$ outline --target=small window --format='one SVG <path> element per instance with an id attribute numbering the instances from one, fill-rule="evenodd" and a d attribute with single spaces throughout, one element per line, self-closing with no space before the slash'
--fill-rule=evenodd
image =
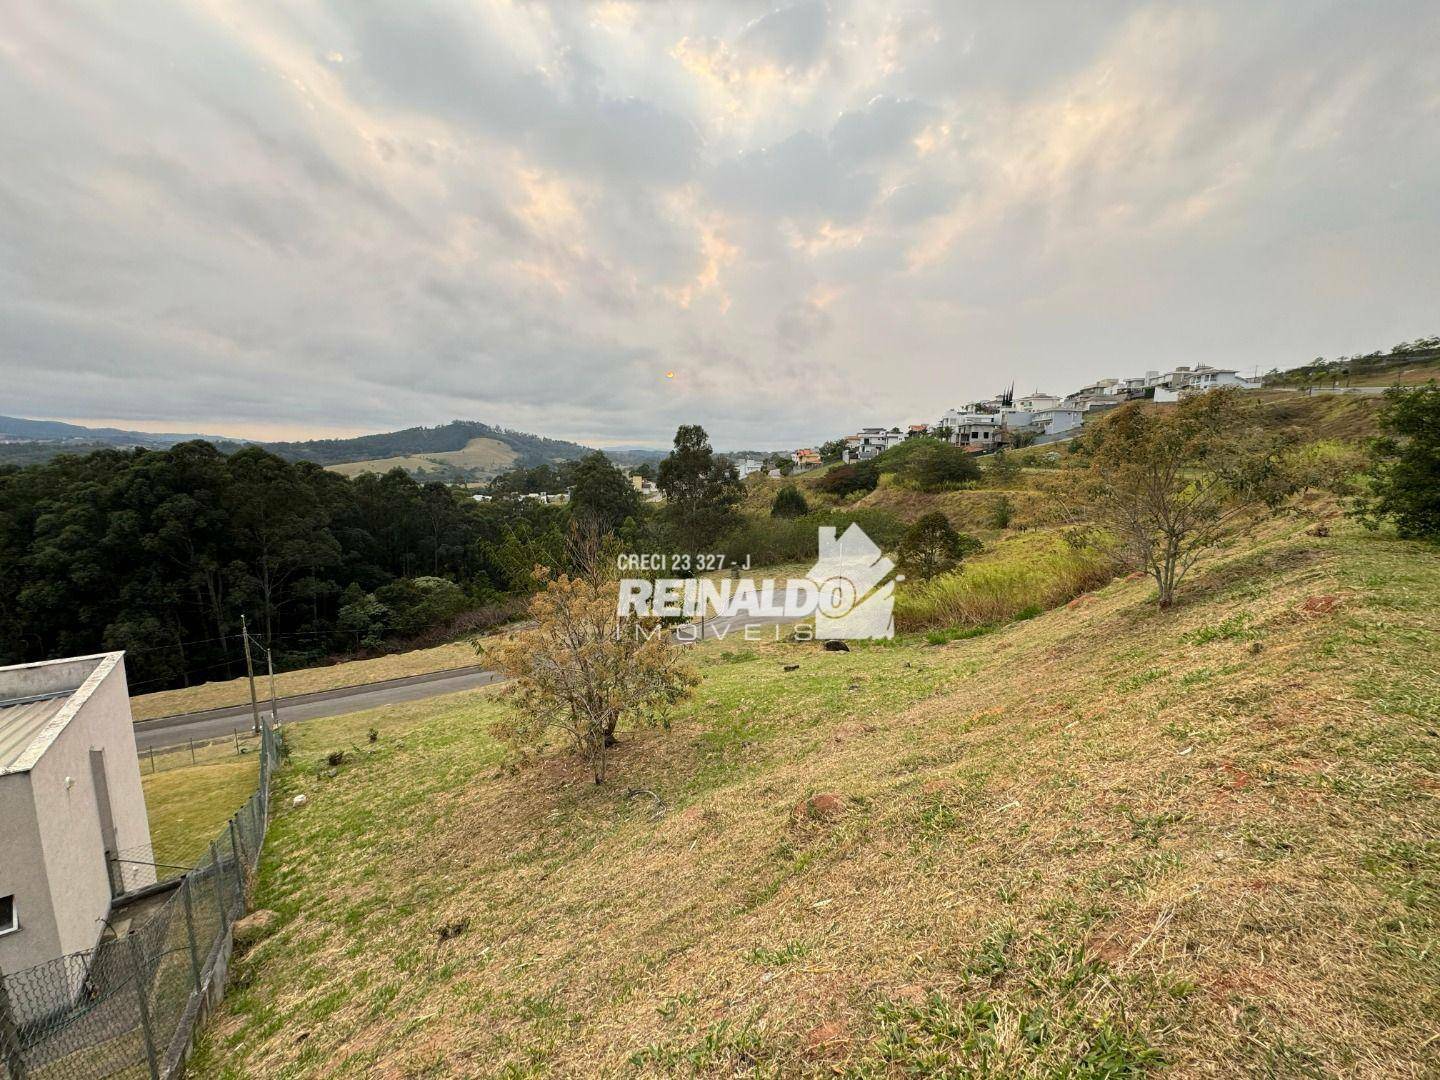
<path id="1" fill-rule="evenodd" d="M 14 895 L 0 897 L 0 935 L 11 933 L 19 929 L 18 918 Z"/>

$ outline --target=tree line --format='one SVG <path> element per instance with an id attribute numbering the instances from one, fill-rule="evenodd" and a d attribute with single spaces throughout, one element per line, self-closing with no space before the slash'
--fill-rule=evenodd
<path id="1" fill-rule="evenodd" d="M 714 454 L 701 427 L 684 427 L 677 436 L 675 450 L 658 471 L 665 504 L 645 504 L 627 476 L 598 451 L 573 462 L 524 468 L 492 485 L 490 501 L 476 501 L 469 490 L 413 479 L 401 470 L 348 478 L 308 461 L 290 461 L 253 445 L 229 454 L 200 440 L 165 449 L 108 449 L 24 467 L 0 466 L 0 664 L 115 649 L 126 649 L 132 686 L 144 691 L 238 676 L 244 669 L 239 631 L 241 615 L 284 670 L 340 654 L 352 655 L 473 632 L 513 613 L 537 587 L 536 566 L 558 573 L 570 569 L 567 537 L 572 519 L 585 519 L 637 549 L 699 550 L 736 526 L 742 489 L 732 466 Z M 522 497 L 526 491 L 569 489 L 569 506 L 546 505 Z"/>

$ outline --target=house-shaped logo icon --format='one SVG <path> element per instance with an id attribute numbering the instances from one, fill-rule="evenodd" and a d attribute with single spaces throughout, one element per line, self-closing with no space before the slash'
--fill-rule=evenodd
<path id="1" fill-rule="evenodd" d="M 853 524 L 837 539 L 835 527 L 819 528 L 819 558 L 807 575 L 820 591 L 815 619 L 816 637 L 820 639 L 862 639 L 891 638 L 894 634 L 893 608 L 895 580 L 889 577 L 896 566 L 857 524 Z"/>

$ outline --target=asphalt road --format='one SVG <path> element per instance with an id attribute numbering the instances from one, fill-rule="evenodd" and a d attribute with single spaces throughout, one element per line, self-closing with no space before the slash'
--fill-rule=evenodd
<path id="1" fill-rule="evenodd" d="M 473 666 L 278 699 L 280 721 L 285 724 L 338 715 L 476 689 L 502 680 L 500 673 Z M 139 721 L 134 726 L 137 748 L 140 752 L 183 746 L 191 740 L 199 742 L 229 737 L 237 730 L 243 734 L 251 729 L 254 720 L 248 704 Z M 745 625 L 759 626 L 762 639 L 768 640 L 773 631 L 767 627 L 794 620 L 777 617 L 736 617 L 706 620 L 704 638 L 725 637 L 742 644 Z M 268 712 L 268 700 L 261 699 L 261 712 Z"/>

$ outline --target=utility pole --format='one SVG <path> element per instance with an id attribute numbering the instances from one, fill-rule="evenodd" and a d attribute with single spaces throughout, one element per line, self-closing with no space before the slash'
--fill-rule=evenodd
<path id="1" fill-rule="evenodd" d="M 272 725 L 278 727 L 278 709 L 272 651 L 270 648 L 265 648 L 268 678 L 270 689 L 270 697 Z"/>
<path id="2" fill-rule="evenodd" d="M 253 727 L 252 734 L 259 735 L 261 730 L 255 684 L 254 671 L 246 618 L 242 613 L 242 635 L 250 699 L 252 707 Z"/>

